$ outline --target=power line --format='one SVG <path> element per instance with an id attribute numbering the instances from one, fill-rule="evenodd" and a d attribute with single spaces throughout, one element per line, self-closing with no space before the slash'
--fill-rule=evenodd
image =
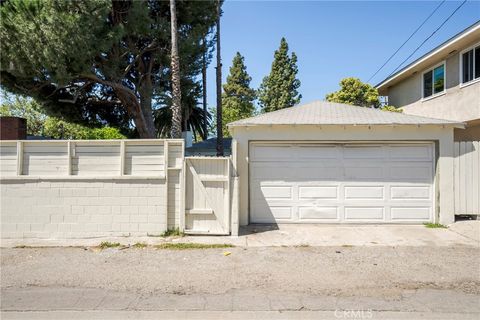
<path id="1" fill-rule="evenodd" d="M 430 14 L 407 39 L 403 43 L 383 64 L 368 80 L 367 82 L 368 82 L 377 75 L 379 71 L 383 69 L 388 62 L 400 51 L 404 46 L 421 28 L 433 15 L 445 2 L 447 0 L 443 0 Z"/>
<path id="2" fill-rule="evenodd" d="M 389 77 L 395 73 L 398 69 L 416 53 L 433 35 L 441 29 L 446 22 L 448 22 L 451 17 L 468 1 L 466 0 L 465 0 L 449 15 L 437 29 L 419 45 L 408 57 L 404 60 L 400 64 L 388 77 Z"/>

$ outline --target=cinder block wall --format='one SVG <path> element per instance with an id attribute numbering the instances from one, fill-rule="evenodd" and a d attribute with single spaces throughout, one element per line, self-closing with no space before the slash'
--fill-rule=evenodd
<path id="1" fill-rule="evenodd" d="M 55 239 L 70 238 L 82 238 L 106 236 L 144 236 L 148 234 L 157 235 L 167 230 L 167 218 L 165 192 L 166 185 L 164 180 L 115 180 L 109 181 L 10 181 L 1 183 L 1 225 L 2 239 L 16 238 L 51 238 Z"/>
<path id="2" fill-rule="evenodd" d="M 2 239 L 22 239 L 29 238 L 56 239 L 83 238 L 113 236 L 136 236 L 159 235 L 167 230 L 179 227 L 181 204 L 180 200 L 184 149 L 182 140 L 127 140 L 123 141 L 10 141 L 0 142 L 0 230 Z"/>

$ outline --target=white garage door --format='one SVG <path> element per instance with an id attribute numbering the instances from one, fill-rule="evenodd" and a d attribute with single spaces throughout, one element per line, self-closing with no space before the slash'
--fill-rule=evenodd
<path id="1" fill-rule="evenodd" d="M 250 223 L 420 223 L 434 220 L 434 147 L 432 143 L 396 144 L 392 143 L 372 144 L 355 144 L 251 143 L 250 148 Z"/>

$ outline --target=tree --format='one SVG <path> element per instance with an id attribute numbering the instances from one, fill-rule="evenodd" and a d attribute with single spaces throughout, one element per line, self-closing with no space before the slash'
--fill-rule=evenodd
<path id="1" fill-rule="evenodd" d="M 169 3 L 164 1 L 113 1 L 109 0 L 87 1 L 34 0 L 30 1 L 5 1 L 0 8 L 1 86 L 10 92 L 30 96 L 39 101 L 49 115 L 63 118 L 68 121 L 94 126 L 106 124 L 124 129 L 130 129 L 133 123 L 138 135 L 142 137 L 156 136 L 153 116 L 158 109 L 171 106 L 165 104 L 165 96 L 171 96 L 172 87 L 170 79 L 170 10 Z M 201 69 L 201 60 L 204 50 L 200 43 L 205 34 L 211 33 L 216 19 L 215 0 L 203 1 L 182 1 L 177 4 L 178 42 L 180 59 L 185 62 L 181 77 L 181 83 L 188 82 L 195 88 L 200 87 L 198 77 Z M 187 93 L 186 99 L 196 103 L 200 90 L 196 89 Z M 188 115 L 194 106 L 182 104 Z M 213 45 L 210 40 L 206 45 L 209 50 Z"/>
<path id="2" fill-rule="evenodd" d="M 19 96 L 6 96 L 4 101 L 0 107 L 0 116 L 11 116 L 18 117 L 26 119 L 27 129 L 27 135 L 42 135 L 43 131 L 44 123 L 47 117 L 42 111 L 40 105 L 36 101 Z"/>
<path id="3" fill-rule="evenodd" d="M 182 132 L 182 115 L 181 98 L 180 75 L 180 64 L 178 51 L 177 34 L 177 24 L 176 11 L 175 0 L 170 0 L 171 22 L 171 52 L 172 96 L 172 121 L 171 134 L 172 138 L 181 138 Z"/>
<path id="4" fill-rule="evenodd" d="M 345 78 L 340 81 L 340 90 L 326 95 L 326 100 L 330 102 L 334 102 L 347 104 L 365 107 L 372 107 L 376 108 L 380 107 L 380 104 L 378 92 L 375 88 L 368 84 L 363 82 L 357 78 Z"/>
<path id="5" fill-rule="evenodd" d="M 55 117 L 50 117 L 43 113 L 41 107 L 36 101 L 19 96 L 11 98 L 7 96 L 7 98 L 0 108 L 0 116 L 15 116 L 27 119 L 27 135 L 42 136 L 57 139 L 125 139 L 126 137 L 116 128 L 106 126 L 99 128 L 92 128 L 68 122 Z"/>
<path id="6" fill-rule="evenodd" d="M 270 74 L 264 78 L 258 92 L 259 102 L 263 112 L 269 112 L 294 106 L 300 102 L 302 96 L 298 91 L 301 83 L 296 77 L 298 72 L 297 61 L 297 56 L 293 51 L 290 57 L 288 53 L 289 48 L 286 40 L 282 37 L 279 49 L 274 52 L 274 60 L 272 64 Z"/>
<path id="7" fill-rule="evenodd" d="M 221 4 L 221 0 L 217 0 L 217 9 L 216 32 L 216 58 L 217 62 L 216 71 L 216 92 L 217 98 L 216 115 L 217 133 L 216 146 L 217 156 L 224 156 L 223 139 L 223 133 L 222 128 L 223 124 L 222 111 L 222 88 L 221 90 L 222 74 L 221 52 L 220 33 Z"/>
<path id="8" fill-rule="evenodd" d="M 255 109 L 253 102 L 256 98 L 256 94 L 255 90 L 250 88 L 251 77 L 248 74 L 244 62 L 244 58 L 238 51 L 233 59 L 230 73 L 227 77 L 227 82 L 223 86 L 224 91 L 222 100 L 223 116 L 223 123 L 222 127 L 224 136 L 230 136 L 226 125 L 231 122 L 253 116 Z"/>

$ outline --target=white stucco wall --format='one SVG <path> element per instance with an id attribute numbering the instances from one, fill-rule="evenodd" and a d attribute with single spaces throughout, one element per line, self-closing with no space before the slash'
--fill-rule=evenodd
<path id="1" fill-rule="evenodd" d="M 454 219 L 453 158 L 453 127 L 427 125 L 418 127 L 414 126 L 364 126 L 321 126 L 304 125 L 288 126 L 275 125 L 273 126 L 258 126 L 230 128 L 236 147 L 233 154 L 235 167 L 240 178 L 239 185 L 239 219 L 240 225 L 248 225 L 249 218 L 249 142 L 254 141 L 315 141 L 332 142 L 355 141 L 396 141 L 400 142 L 415 141 L 435 141 L 438 155 L 436 169 L 437 211 L 435 221 L 445 224 L 453 223 Z"/>

